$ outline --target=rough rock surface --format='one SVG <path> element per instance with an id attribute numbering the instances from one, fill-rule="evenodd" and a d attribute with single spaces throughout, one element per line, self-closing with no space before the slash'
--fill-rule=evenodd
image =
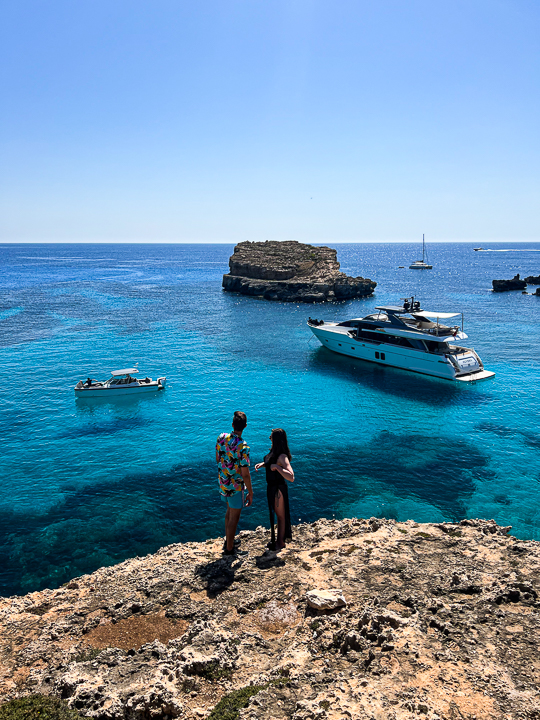
<path id="1" fill-rule="evenodd" d="M 352 278 L 339 271 L 340 265 L 337 259 L 337 251 L 328 247 L 318 247 L 293 241 L 278 242 L 274 241 L 258 242 L 247 241 L 237 244 L 229 261 L 230 273 L 223 275 L 223 288 L 227 291 L 274 300 L 312 303 L 330 300 L 344 300 L 372 295 L 377 283 L 361 277 Z"/>
<path id="2" fill-rule="evenodd" d="M 526 289 L 527 285 L 527 281 L 520 279 L 520 275 L 516 274 L 513 279 L 503 280 L 492 280 L 493 291 L 498 292 L 508 291 L 515 290 L 522 290 Z"/>
<path id="3" fill-rule="evenodd" d="M 536 285 L 540 285 L 540 275 L 538 276 L 529 276 L 525 278 L 525 282 L 528 284 Z"/>
<path id="4" fill-rule="evenodd" d="M 419 524 L 371 518 L 367 520 L 320 521 L 295 527 L 293 541 L 280 555 L 264 550 L 269 534 L 262 528 L 240 534 L 245 556 L 221 557 L 222 539 L 168 546 L 152 556 L 132 559 L 71 581 L 66 587 L 0 600 L 0 697 L 5 700 L 36 692 L 61 696 L 84 715 L 105 720 L 158 720 L 206 718 L 219 700 L 232 691 L 252 684 L 261 687 L 240 713 L 241 720 L 283 719 L 438 720 L 503 720 L 540 718 L 540 658 L 537 651 L 540 639 L 540 543 L 515 539 L 492 521 L 469 520 L 456 524 Z M 341 588 L 348 605 L 332 610 L 312 610 L 305 596 L 312 589 Z"/>

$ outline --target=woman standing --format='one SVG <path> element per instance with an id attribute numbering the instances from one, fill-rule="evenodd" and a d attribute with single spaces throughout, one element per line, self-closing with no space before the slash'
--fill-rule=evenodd
<path id="1" fill-rule="evenodd" d="M 271 443 L 271 449 L 265 457 L 263 462 L 256 465 L 254 470 L 258 471 L 263 465 L 266 469 L 267 495 L 270 516 L 271 534 L 271 541 L 268 545 L 270 549 L 279 551 L 285 547 L 285 540 L 290 540 L 292 536 L 289 507 L 287 481 L 294 482 L 294 473 L 290 463 L 291 457 L 285 430 L 279 428 L 272 430 L 270 437 Z M 277 517 L 277 542 L 274 527 L 274 511 Z"/>

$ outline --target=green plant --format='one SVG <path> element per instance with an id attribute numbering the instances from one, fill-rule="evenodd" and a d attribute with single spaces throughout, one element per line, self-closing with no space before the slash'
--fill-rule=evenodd
<path id="1" fill-rule="evenodd" d="M 90 648 L 83 651 L 78 655 L 73 659 L 76 663 L 92 661 L 102 652 L 103 648 Z"/>
<path id="2" fill-rule="evenodd" d="M 218 662 L 209 662 L 202 669 L 196 672 L 197 675 L 211 681 L 223 679 L 230 679 L 232 676 L 232 670 L 229 668 L 221 666 Z"/>
<path id="3" fill-rule="evenodd" d="M 258 693 L 266 687 L 254 685 L 245 687 L 234 691 L 224 696 L 213 709 L 207 720 L 237 720 L 239 717 L 239 711 L 247 706 L 251 697 Z"/>
<path id="4" fill-rule="evenodd" d="M 12 700 L 0 706 L 0 720 L 83 720 L 83 717 L 77 711 L 70 709 L 66 703 L 58 698 L 36 694 L 18 699 Z"/>
<path id="5" fill-rule="evenodd" d="M 327 700 L 323 700 L 319 702 L 319 705 L 322 709 L 327 710 L 330 708 L 330 702 Z"/>

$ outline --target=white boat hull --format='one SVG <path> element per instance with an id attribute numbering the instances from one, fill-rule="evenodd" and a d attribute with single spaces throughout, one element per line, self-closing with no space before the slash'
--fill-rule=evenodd
<path id="1" fill-rule="evenodd" d="M 166 382 L 166 378 L 161 378 L 157 381 L 154 381 L 150 383 L 137 385 L 118 385 L 111 387 L 105 385 L 101 386 L 93 386 L 73 389 L 77 398 L 117 397 L 122 397 L 145 394 L 155 392 L 164 389 Z"/>
<path id="2" fill-rule="evenodd" d="M 430 353 L 404 347 L 387 344 L 357 340 L 349 336 L 346 328 L 336 329 L 336 326 L 313 326 L 308 326 L 324 347 L 340 354 L 371 362 L 453 381 L 457 380 L 472 381 L 493 377 L 495 373 L 483 370 L 478 362 L 476 354 L 471 350 L 460 354 L 456 359 L 460 369 L 458 373 L 454 364 L 445 355 Z"/>

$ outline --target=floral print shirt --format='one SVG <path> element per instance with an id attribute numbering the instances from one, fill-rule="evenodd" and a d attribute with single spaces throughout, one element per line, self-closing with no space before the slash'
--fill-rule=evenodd
<path id="1" fill-rule="evenodd" d="M 230 433 L 222 433 L 218 438 L 216 444 L 216 450 L 218 457 L 218 477 L 220 492 L 224 497 L 229 497 L 242 490 L 244 486 L 241 473 L 241 467 L 249 467 L 250 461 L 249 453 L 250 448 L 241 437 L 232 432 Z"/>

